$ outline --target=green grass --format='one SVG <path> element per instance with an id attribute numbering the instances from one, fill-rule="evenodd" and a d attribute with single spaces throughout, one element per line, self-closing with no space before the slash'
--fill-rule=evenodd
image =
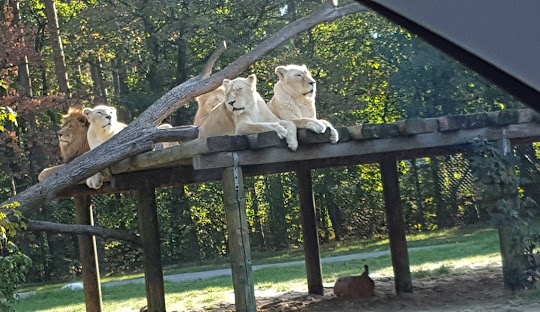
<path id="1" fill-rule="evenodd" d="M 500 256 L 498 252 L 498 240 L 496 230 L 484 227 L 476 226 L 407 236 L 409 247 L 415 247 L 446 244 L 449 246 L 428 250 L 413 251 L 409 253 L 412 274 L 415 278 L 444 275 L 465 271 L 475 264 L 481 266 L 500 264 Z M 181 310 L 204 307 L 210 309 L 222 301 L 226 301 L 233 297 L 231 277 L 226 276 L 211 279 L 165 284 L 167 306 L 168 310 Z M 39 294 L 20 301 L 16 307 L 16 311 L 85 311 L 83 291 L 51 290 L 52 285 L 46 285 Z M 269 290 L 282 291 L 299 288 L 306 290 L 305 269 L 302 265 L 282 268 L 267 268 L 254 271 L 257 291 Z M 323 264 L 323 273 L 325 284 L 332 285 L 338 276 L 362 273 L 364 264 L 369 264 L 371 274 L 392 275 L 391 259 L 388 255 L 382 257 Z M 128 285 L 102 288 L 105 311 L 127 310 L 126 308 L 137 309 L 145 305 L 145 286 L 141 284 Z M 323 257 L 334 256 L 364 252 L 388 250 L 388 239 L 372 239 L 331 244 L 323 246 L 321 251 Z M 253 253 L 254 264 L 284 262 L 303 259 L 303 250 L 295 250 L 279 253 Z M 215 263 L 210 265 L 188 268 L 167 268 L 166 274 L 196 271 L 229 267 L 226 263 Z M 140 276 L 136 274 L 117 277 L 107 277 L 102 280 L 123 279 Z"/>

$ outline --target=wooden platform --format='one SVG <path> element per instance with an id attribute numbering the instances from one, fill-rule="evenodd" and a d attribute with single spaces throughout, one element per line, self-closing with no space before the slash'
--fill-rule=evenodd
<path id="1" fill-rule="evenodd" d="M 158 151 L 148 152 L 122 161 L 111 167 L 112 177 L 100 190 L 92 190 L 82 184 L 74 186 L 59 194 L 57 198 L 66 198 L 82 194 L 96 194 L 115 193 L 138 189 L 143 181 L 153 187 L 175 186 L 221 180 L 222 168 L 233 166 L 233 153 L 237 154 L 239 164 L 243 169 L 245 176 L 294 171 L 301 167 L 313 169 L 380 162 L 382 155 L 392 155 L 398 160 L 457 153 L 468 150 L 470 140 L 476 137 L 482 137 L 492 140 L 502 139 L 504 130 L 508 139 L 514 144 L 521 144 L 540 140 L 540 114 L 528 109 L 521 109 L 466 115 L 446 116 L 438 118 L 404 120 L 395 123 L 375 124 L 367 124 L 337 128 L 340 134 L 340 141 L 336 144 L 330 144 L 328 131 L 324 134 L 317 134 L 305 129 L 299 129 L 298 134 L 300 145 L 297 151 L 292 151 L 287 148 L 284 140 L 280 140 L 274 132 L 270 132 L 243 136 L 224 136 L 190 141 L 183 144 Z"/>
<path id="2" fill-rule="evenodd" d="M 165 303 L 159 241 L 159 225 L 156 215 L 155 188 L 222 180 L 225 216 L 226 214 L 236 311 L 256 311 L 256 307 L 244 191 L 242 181 L 245 176 L 295 171 L 298 185 L 308 290 L 310 294 L 323 294 L 323 281 L 311 173 L 311 169 L 373 163 L 380 165 L 396 293 L 413 292 L 413 286 L 409 265 L 405 226 L 399 188 L 399 176 L 396 161 L 404 159 L 453 154 L 470 150 L 470 141 L 478 136 L 491 140 L 509 140 L 513 145 L 540 141 L 540 116 L 531 110 L 523 109 L 425 119 L 416 119 L 384 124 L 367 124 L 337 128 L 340 134 L 340 141 L 336 144 L 329 143 L 329 133 L 317 134 L 305 129 L 299 129 L 298 134 L 300 145 L 297 151 L 289 150 L 284 140 L 280 140 L 274 132 L 269 132 L 244 136 L 226 136 L 192 140 L 170 148 L 141 154 L 122 161 L 109 168 L 111 174 L 107 182 L 98 190 L 89 189 L 84 183 L 76 185 L 57 195 L 57 199 L 73 197 L 83 199 L 88 195 L 120 192 L 134 190 L 137 196 L 141 236 L 143 249 L 148 307 L 152 311 L 164 311 Z M 92 251 L 82 255 L 86 300 L 90 310 L 101 311 L 101 298 L 99 286 L 99 274 L 94 240 L 86 240 L 80 237 Z M 79 201 L 80 224 L 91 224 L 91 211 L 88 207 L 90 200 Z"/>

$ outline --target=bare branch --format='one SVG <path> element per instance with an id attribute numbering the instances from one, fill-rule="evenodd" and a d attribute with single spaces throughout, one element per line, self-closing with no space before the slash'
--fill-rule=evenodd
<path id="1" fill-rule="evenodd" d="M 75 234 L 79 235 L 82 234 L 99 236 L 108 239 L 114 239 L 128 242 L 139 248 L 142 246 L 142 241 L 140 237 L 133 233 L 118 229 L 105 228 L 97 226 L 73 224 L 64 224 L 44 221 L 28 220 L 26 224 L 27 226 L 27 231 L 47 231 L 56 233 Z"/>
<path id="2" fill-rule="evenodd" d="M 71 185 L 85 179 L 119 161 L 151 149 L 151 142 L 141 141 L 141 137 L 148 133 L 164 119 L 195 97 L 213 90 L 219 86 L 225 78 L 231 79 L 237 76 L 267 53 L 283 44 L 299 33 L 308 30 L 321 23 L 329 22 L 348 14 L 367 11 L 367 7 L 357 4 L 353 4 L 340 8 L 335 8 L 335 3 L 331 1 L 312 14 L 289 24 L 246 54 L 239 58 L 217 73 L 205 79 L 193 78 L 172 89 L 163 96 L 146 110 L 124 130 L 103 144 L 72 161 L 48 178 L 18 194 L 1 204 L 0 207 L 16 203 L 20 204 L 20 212 L 26 216 L 34 212 L 44 204 L 54 199 L 56 195 Z M 9 210 L 7 214 L 11 217 L 13 211 Z"/>
<path id="3" fill-rule="evenodd" d="M 204 79 L 208 78 L 211 74 L 216 61 L 226 49 L 226 42 L 222 41 L 218 47 L 212 54 L 208 60 L 203 70 L 199 76 L 200 79 Z"/>

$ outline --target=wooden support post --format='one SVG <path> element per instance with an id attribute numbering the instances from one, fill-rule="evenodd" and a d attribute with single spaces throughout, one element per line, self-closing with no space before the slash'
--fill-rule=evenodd
<path id="1" fill-rule="evenodd" d="M 82 274 L 84 287 L 86 306 L 86 311 L 97 312 L 103 311 L 100 278 L 98 262 L 95 236 L 85 235 L 78 235 L 80 258 L 82 266 Z M 88 225 L 94 225 L 91 201 L 91 197 L 88 195 L 82 195 L 74 197 L 76 220 L 77 224 Z"/>
<path id="2" fill-rule="evenodd" d="M 324 295 L 321 260 L 316 217 L 315 205 L 312 187 L 312 183 L 311 168 L 302 167 L 296 171 L 297 177 L 299 197 L 301 212 L 301 217 L 306 270 L 308 282 L 308 290 L 309 294 Z"/>
<path id="3" fill-rule="evenodd" d="M 143 242 L 143 260 L 145 276 L 146 292 L 148 308 L 148 312 L 161 312 L 165 311 L 164 284 L 161 257 L 160 239 L 157 215 L 157 209 L 155 199 L 155 191 L 153 187 L 146 186 L 136 190 L 136 195 L 138 203 L 138 213 L 141 237 Z"/>
<path id="4" fill-rule="evenodd" d="M 227 223 L 229 248 L 235 297 L 235 303 L 236 311 L 241 312 L 255 312 L 257 309 L 254 292 L 254 281 L 252 269 L 250 246 L 249 237 L 249 232 L 246 215 L 244 190 L 243 185 L 243 177 L 241 167 L 238 166 L 225 168 L 222 173 L 222 183 L 224 195 L 224 205 Z"/>
<path id="5" fill-rule="evenodd" d="M 380 164 L 387 220 L 389 235 L 391 255 L 394 274 L 395 288 L 397 293 L 413 293 L 413 288 L 409 264 L 409 260 L 405 230 L 405 225 L 401 203 L 399 187 L 398 173 L 395 156 L 384 156 Z"/>

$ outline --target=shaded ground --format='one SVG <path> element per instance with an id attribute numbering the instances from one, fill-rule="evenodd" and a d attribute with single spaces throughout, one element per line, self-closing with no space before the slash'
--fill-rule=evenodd
<path id="1" fill-rule="evenodd" d="M 387 277 L 373 278 L 376 284 L 376 297 L 368 299 L 347 300 L 335 297 L 332 289 L 327 288 L 324 296 L 313 296 L 300 292 L 292 291 L 273 297 L 257 297 L 259 311 L 269 312 L 286 311 L 380 311 L 384 312 L 411 311 L 444 311 L 448 312 L 497 311 L 511 312 L 526 311 L 540 311 L 540 298 L 531 298 L 531 291 L 510 292 L 503 289 L 502 284 L 502 271 L 500 267 L 490 269 L 475 269 L 469 272 L 444 276 L 422 278 L 413 280 L 414 288 L 414 293 L 399 296 L 395 295 L 393 279 Z M 234 306 L 229 303 L 225 303 L 212 311 L 234 311 Z"/>

